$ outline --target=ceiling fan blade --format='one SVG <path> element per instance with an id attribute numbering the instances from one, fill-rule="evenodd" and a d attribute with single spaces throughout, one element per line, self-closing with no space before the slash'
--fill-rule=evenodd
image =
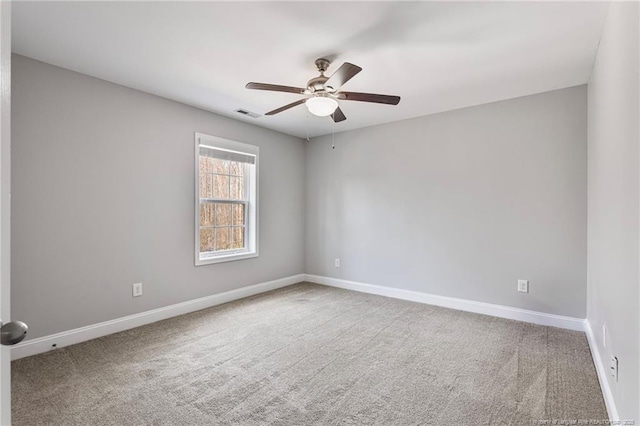
<path id="1" fill-rule="evenodd" d="M 341 107 L 338 107 L 331 116 L 335 123 L 337 123 L 346 120 L 346 117 L 340 108 Z"/>
<path id="2" fill-rule="evenodd" d="M 398 96 L 375 94 L 352 92 L 341 92 L 336 95 L 340 100 L 357 101 L 396 105 L 399 103 L 401 98 Z"/>
<path id="3" fill-rule="evenodd" d="M 266 113 L 265 115 L 269 116 L 277 114 L 293 107 L 297 106 L 306 102 L 307 98 L 304 98 L 299 100 L 279 108 L 272 111 Z"/>
<path id="4" fill-rule="evenodd" d="M 325 83 L 325 87 L 329 91 L 335 91 L 339 90 L 341 86 L 347 82 L 362 70 L 362 68 L 356 65 L 346 62 L 342 66 L 335 71 Z"/>
<path id="5" fill-rule="evenodd" d="M 251 82 L 244 86 L 248 89 L 263 90 L 269 91 L 284 92 L 300 94 L 304 93 L 305 89 L 295 87 L 278 85 L 262 83 Z"/>

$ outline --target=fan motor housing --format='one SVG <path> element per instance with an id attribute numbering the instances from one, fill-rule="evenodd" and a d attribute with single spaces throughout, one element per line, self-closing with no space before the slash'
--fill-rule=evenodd
<path id="1" fill-rule="evenodd" d="M 328 80 L 328 77 L 321 75 L 322 76 L 315 77 L 308 81 L 307 85 L 308 89 L 315 93 L 316 92 L 325 91 L 324 83 Z"/>

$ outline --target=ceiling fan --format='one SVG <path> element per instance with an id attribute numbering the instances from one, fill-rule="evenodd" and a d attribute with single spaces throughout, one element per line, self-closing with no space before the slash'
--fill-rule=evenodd
<path id="1" fill-rule="evenodd" d="M 304 103 L 307 107 L 309 112 L 317 116 L 331 116 L 335 123 L 347 120 L 339 105 L 337 100 L 368 102 L 392 105 L 397 105 L 400 100 L 400 96 L 340 91 L 342 86 L 363 69 L 351 63 L 346 62 L 329 77 L 324 75 L 330 64 L 329 59 L 319 58 L 315 63 L 320 75 L 308 81 L 305 88 L 251 82 L 244 86 L 248 89 L 293 93 L 307 95 L 304 98 L 266 113 L 267 116 L 274 115 Z"/>

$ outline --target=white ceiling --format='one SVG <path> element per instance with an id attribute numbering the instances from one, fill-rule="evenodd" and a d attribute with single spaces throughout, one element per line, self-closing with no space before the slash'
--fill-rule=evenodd
<path id="1" fill-rule="evenodd" d="M 275 130 L 302 137 L 332 133 L 333 125 L 331 118 L 308 117 L 303 105 L 275 116 L 250 119 L 232 111 L 241 107 L 261 114 L 299 99 L 299 95 L 244 89 L 246 82 L 253 81 L 304 87 L 307 80 L 317 75 L 313 62 L 317 57 L 330 56 L 335 60 L 327 75 L 345 61 L 360 65 L 364 70 L 344 86 L 344 90 L 400 95 L 402 99 L 398 106 L 341 101 L 341 107 L 348 119 L 334 126 L 337 132 L 587 83 L 609 3 L 589 2 L 421 2 L 226 2 L 222 3 L 204 2 L 13 2 L 13 52 Z"/>

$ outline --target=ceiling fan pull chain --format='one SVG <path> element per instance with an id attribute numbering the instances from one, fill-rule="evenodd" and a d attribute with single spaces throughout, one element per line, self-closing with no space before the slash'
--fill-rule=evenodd
<path id="1" fill-rule="evenodd" d="M 332 120 L 332 149 L 335 149 L 335 120 Z M 332 113 L 332 118 L 334 118 L 335 112 L 335 110 L 333 114 Z"/>

